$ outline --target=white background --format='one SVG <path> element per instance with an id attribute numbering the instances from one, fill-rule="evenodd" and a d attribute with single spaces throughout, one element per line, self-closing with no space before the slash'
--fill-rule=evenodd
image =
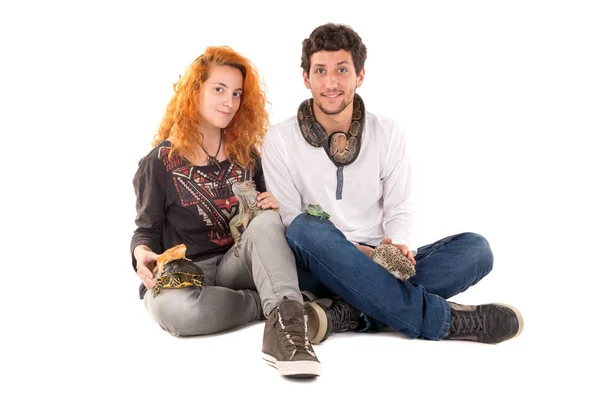
<path id="1" fill-rule="evenodd" d="M 4 141 L 2 163 L 3 270 L 0 288 L 2 351 L 1 398 L 206 398 L 253 397 L 300 399 L 381 397 L 459 399 L 558 396 L 598 398 L 598 255 L 598 197 L 600 111 L 600 13 L 594 1 L 447 1 L 396 2 L 352 1 L 99 2 L 4 2 L 0 7 L 0 126 Z M 525 317 L 525 330 L 518 339 L 495 346 L 460 342 L 411 340 L 394 333 L 337 335 L 315 348 L 323 366 L 323 376 L 312 382 L 284 380 L 261 360 L 262 323 L 220 335 L 184 339 L 171 337 L 152 322 L 137 297 L 138 280 L 131 267 L 129 245 L 136 215 L 132 179 L 139 159 L 150 150 L 151 141 L 178 76 L 208 45 L 228 45 L 253 60 L 265 80 L 273 124 L 294 114 L 299 103 L 311 95 L 303 86 L 300 67 L 301 43 L 317 25 L 332 21 L 349 24 L 361 35 L 368 49 L 365 84 L 358 90 L 370 111 L 394 117 L 406 130 L 413 165 L 417 208 L 414 243 L 419 246 L 461 231 L 475 231 L 487 237 L 495 253 L 495 268 L 487 278 L 454 300 L 468 304 L 498 301 L 517 305 Z"/>

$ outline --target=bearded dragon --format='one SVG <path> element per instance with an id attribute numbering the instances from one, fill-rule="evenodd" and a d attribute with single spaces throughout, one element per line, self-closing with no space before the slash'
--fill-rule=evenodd
<path id="1" fill-rule="evenodd" d="M 230 222 L 230 228 L 231 234 L 234 240 L 234 244 L 233 249 L 234 255 L 238 256 L 238 250 L 240 243 L 242 233 L 246 230 L 252 219 L 264 211 L 264 210 L 257 207 L 257 194 L 256 187 L 253 181 L 234 182 L 232 188 L 233 192 L 238 200 L 239 204 L 239 213 L 232 218 Z"/>

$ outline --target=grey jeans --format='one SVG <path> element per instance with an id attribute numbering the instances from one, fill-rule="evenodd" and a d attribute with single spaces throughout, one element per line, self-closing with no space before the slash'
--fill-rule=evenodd
<path id="1" fill-rule="evenodd" d="M 205 287 L 189 287 L 177 289 L 163 289 L 155 299 L 152 295 L 152 291 L 147 291 L 144 297 L 145 306 L 151 316 L 163 329 L 176 336 L 186 336 L 210 334 L 230 329 L 260 319 L 262 312 L 266 316 L 279 305 L 284 297 L 302 302 L 302 297 L 299 291 L 295 260 L 285 237 L 283 224 L 278 213 L 269 209 L 254 218 L 242 236 L 237 257 L 233 252 L 233 248 L 223 255 L 218 256 L 195 263 L 203 269 L 205 277 Z"/>

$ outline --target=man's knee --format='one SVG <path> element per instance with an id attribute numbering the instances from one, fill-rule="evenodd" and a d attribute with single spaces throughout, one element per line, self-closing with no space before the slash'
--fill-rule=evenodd
<path id="1" fill-rule="evenodd" d="M 330 221 L 305 214 L 299 214 L 286 229 L 286 237 L 290 245 L 292 246 L 296 244 L 306 244 L 325 243 L 331 240 L 335 237 L 342 234 L 333 225 Z"/>
<path id="2" fill-rule="evenodd" d="M 490 245 L 487 239 L 479 234 L 470 232 L 463 234 L 463 239 L 469 242 L 469 250 L 473 258 L 474 264 L 478 269 L 482 277 L 488 274 L 492 270 L 494 258 Z"/>
<path id="3" fill-rule="evenodd" d="M 287 228 L 286 231 L 286 236 L 289 240 L 291 239 L 295 241 L 297 237 L 301 236 L 306 228 L 307 222 L 308 220 L 304 214 L 297 215 L 295 218 Z"/>

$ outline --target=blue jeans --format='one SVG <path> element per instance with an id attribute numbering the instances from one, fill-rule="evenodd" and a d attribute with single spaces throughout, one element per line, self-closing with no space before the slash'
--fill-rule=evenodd
<path id="1" fill-rule="evenodd" d="M 437 340 L 444 339 L 450 327 L 450 308 L 447 299 L 465 290 L 476 283 L 492 270 L 493 256 L 487 240 L 478 234 L 464 233 L 452 236 L 419 248 L 416 257 L 416 275 L 404 282 L 397 279 L 359 250 L 328 220 L 301 213 L 286 230 L 286 236 L 295 258 L 301 290 L 308 290 L 320 297 L 338 295 L 366 315 L 371 330 L 378 330 L 389 326 L 409 336 Z"/>

